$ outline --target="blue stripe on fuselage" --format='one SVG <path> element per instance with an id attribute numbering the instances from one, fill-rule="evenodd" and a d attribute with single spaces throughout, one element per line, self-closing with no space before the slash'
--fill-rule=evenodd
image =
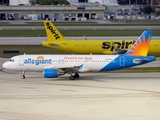
<path id="1" fill-rule="evenodd" d="M 149 62 L 155 61 L 155 57 L 153 56 L 143 56 L 145 57 L 141 56 L 129 56 L 121 55 L 119 56 L 108 64 L 101 69 L 100 72 L 107 71 L 116 70 L 120 69 L 127 68 L 143 64 L 145 64 Z M 137 62 L 140 61 L 142 62 Z"/>

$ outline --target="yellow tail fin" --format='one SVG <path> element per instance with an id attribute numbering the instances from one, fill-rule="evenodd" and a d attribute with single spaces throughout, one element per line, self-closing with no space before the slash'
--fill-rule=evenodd
<path id="1" fill-rule="evenodd" d="M 62 41 L 66 41 L 66 40 L 63 36 L 57 29 L 53 24 L 52 22 L 48 20 L 44 20 L 44 24 L 46 32 L 48 38 L 48 42 L 54 42 L 55 41 L 57 42 L 60 41 L 58 42 Z"/>

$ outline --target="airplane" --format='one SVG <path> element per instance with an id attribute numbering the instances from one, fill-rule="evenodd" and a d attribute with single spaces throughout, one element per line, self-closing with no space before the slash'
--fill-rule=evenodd
<path id="1" fill-rule="evenodd" d="M 64 37 L 57 29 L 53 24 L 52 22 L 48 20 L 44 20 L 44 24 L 46 32 L 48 39 L 49 40 L 41 43 L 43 46 L 57 50 L 64 51 L 69 53 L 80 54 L 91 54 L 89 53 L 96 54 L 121 54 L 127 52 L 132 45 L 134 44 L 135 40 L 87 40 L 87 39 L 84 35 L 84 40 L 69 40 Z M 160 54 L 160 50 L 159 52 L 160 46 L 160 40 L 152 40 L 149 49 L 149 54 L 151 55 Z"/>
<path id="2" fill-rule="evenodd" d="M 5 69 L 22 71 L 22 75 L 21 78 L 25 80 L 25 72 L 30 71 L 43 71 L 44 77 L 47 78 L 56 78 L 61 75 L 68 74 L 70 74 L 69 78 L 70 80 L 74 80 L 76 78 L 80 78 L 79 73 L 84 72 L 102 72 L 114 70 L 117 70 L 131 67 L 144 64 L 155 61 L 155 57 L 153 56 L 147 56 L 148 51 L 152 34 L 152 30 L 145 30 L 141 35 L 127 52 L 123 54 L 119 55 L 91 55 L 93 54 L 85 55 L 39 55 L 37 54 L 33 55 L 33 54 L 29 55 L 23 54 L 25 55 L 18 55 L 13 57 L 8 61 L 3 64 L 3 68 Z"/>

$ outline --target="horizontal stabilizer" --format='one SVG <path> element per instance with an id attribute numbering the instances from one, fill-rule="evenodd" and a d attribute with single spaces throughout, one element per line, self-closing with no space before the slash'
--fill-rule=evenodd
<path id="1" fill-rule="evenodd" d="M 141 60 L 141 58 L 137 58 L 133 59 L 133 63 L 139 64 L 140 63 L 147 63 L 152 61 L 156 59 L 155 58 L 154 56 L 147 56 L 146 58 L 142 58 Z"/>
<path id="2" fill-rule="evenodd" d="M 55 47 L 59 47 L 60 45 L 59 44 L 49 43 L 48 44 Z"/>

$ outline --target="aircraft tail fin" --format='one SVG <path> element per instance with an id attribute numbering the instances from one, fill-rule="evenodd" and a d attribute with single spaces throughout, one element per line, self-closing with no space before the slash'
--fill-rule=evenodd
<path id="1" fill-rule="evenodd" d="M 147 56 L 149 47 L 150 46 L 150 42 L 152 35 L 152 30 L 145 30 L 136 41 L 131 47 L 125 54 L 125 55 L 130 56 Z"/>
<path id="2" fill-rule="evenodd" d="M 64 41 L 67 39 L 63 37 L 63 36 L 57 29 L 52 22 L 48 20 L 44 20 L 44 24 L 46 32 L 48 38 L 48 42 L 55 42 L 53 41 L 59 42 L 57 41 L 61 42 L 59 41 Z"/>

